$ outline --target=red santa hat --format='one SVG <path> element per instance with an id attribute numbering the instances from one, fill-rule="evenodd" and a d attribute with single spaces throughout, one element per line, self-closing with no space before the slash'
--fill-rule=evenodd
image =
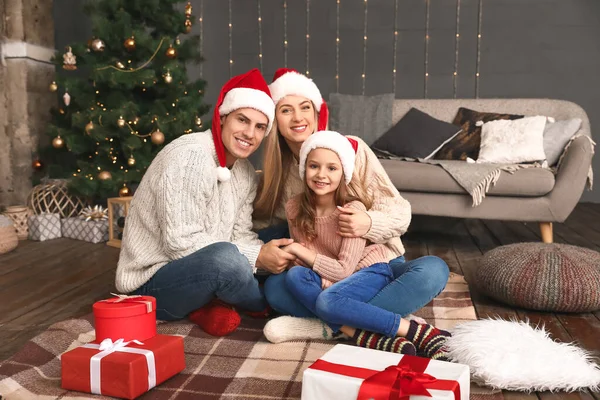
<path id="1" fill-rule="evenodd" d="M 309 78 L 293 69 L 281 68 L 275 72 L 272 83 L 269 86 L 274 103 L 276 104 L 283 98 L 288 95 L 295 95 L 305 97 L 312 101 L 319 115 L 318 125 L 317 130 L 321 131 L 327 129 L 328 115 L 328 110 L 327 105 L 322 96 L 316 84 Z"/>
<path id="2" fill-rule="evenodd" d="M 220 166 L 217 168 L 217 176 L 220 182 L 228 181 L 231 177 L 230 171 L 226 166 L 226 162 L 225 149 L 222 141 L 221 132 L 221 122 L 220 117 L 228 114 L 240 108 L 251 108 L 261 112 L 268 118 L 267 135 L 273 124 L 275 109 L 268 86 L 266 82 L 258 69 L 252 69 L 246 73 L 231 78 L 222 88 L 215 107 L 212 122 L 212 126 L 211 130 L 216 151 Z"/>
<path id="3" fill-rule="evenodd" d="M 305 180 L 305 172 L 307 156 L 313 150 L 319 148 L 324 148 L 334 151 L 340 159 L 344 173 L 345 183 L 349 185 L 353 174 L 358 143 L 356 140 L 346 137 L 335 131 L 318 131 L 311 135 L 303 144 L 300 150 L 299 157 L 299 170 L 301 179 Z"/>

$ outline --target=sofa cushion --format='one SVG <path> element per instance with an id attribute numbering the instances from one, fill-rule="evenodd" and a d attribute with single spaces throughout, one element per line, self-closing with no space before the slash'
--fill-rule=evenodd
<path id="1" fill-rule="evenodd" d="M 380 161 L 394 185 L 399 191 L 414 192 L 437 193 L 469 194 L 440 166 L 416 162 L 382 159 Z M 501 172 L 501 177 L 493 187 L 487 192 L 487 196 L 538 197 L 546 195 L 554 188 L 555 178 L 551 171 L 541 168 L 523 168 L 513 173 Z"/>
<path id="2" fill-rule="evenodd" d="M 481 292 L 495 299 L 514 306 L 543 311 L 570 312 L 588 312 L 600 309 L 600 253 L 590 249 L 564 244 L 536 243 L 520 243 L 498 247 L 486 253 L 482 260 L 474 282 Z"/>
<path id="3" fill-rule="evenodd" d="M 500 119 L 513 120 L 525 117 L 522 115 L 474 111 L 468 108 L 460 107 L 453 121 L 453 124 L 462 127 L 462 131 L 458 135 L 445 145 L 434 155 L 433 159 L 460 160 L 466 160 L 468 156 L 474 160 L 478 158 L 480 146 L 481 134 L 481 126 L 477 126 L 477 121 L 487 122 Z"/>
<path id="4" fill-rule="evenodd" d="M 567 120 L 557 121 L 553 123 L 547 123 L 544 131 L 543 140 L 544 149 L 549 167 L 555 165 L 558 161 L 565 147 L 569 141 L 579 130 L 582 124 L 582 119 L 577 118 Z"/>
<path id="5" fill-rule="evenodd" d="M 406 115 L 373 143 L 371 147 L 400 157 L 421 158 L 428 159 L 445 143 L 451 139 L 460 132 L 460 128 L 455 125 L 437 119 L 415 108 L 411 108 Z"/>

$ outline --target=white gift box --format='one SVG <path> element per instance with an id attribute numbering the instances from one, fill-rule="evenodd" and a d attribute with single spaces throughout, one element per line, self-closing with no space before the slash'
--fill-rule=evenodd
<path id="1" fill-rule="evenodd" d="M 28 223 L 29 239 L 37 241 L 44 241 L 62 237 L 61 228 L 61 219 L 59 213 L 44 213 L 46 214 L 33 215 L 28 218 Z"/>
<path id="2" fill-rule="evenodd" d="M 460 400 L 469 400 L 470 390 L 470 375 L 469 366 L 461 364 L 425 359 L 353 346 L 338 344 L 326 353 L 316 362 L 304 371 L 302 383 L 302 400 L 357 400 L 361 386 L 366 379 L 354 376 L 364 374 L 371 374 L 366 370 L 383 371 L 388 367 L 398 365 L 404 357 L 408 357 L 401 364 L 410 363 L 411 358 L 421 364 L 429 362 L 423 372 L 439 380 L 438 383 L 445 381 L 456 381 L 460 388 Z M 451 390 L 442 390 L 430 388 L 438 385 L 425 383 L 424 386 L 431 396 L 419 395 L 411 395 L 410 400 L 455 400 L 455 393 Z M 360 368 L 355 375 L 351 367 L 342 372 L 343 366 Z M 342 365 L 341 369 L 328 363 Z M 330 372 L 338 369 L 340 373 Z M 403 390 L 402 381 L 400 381 L 401 390 Z M 326 362 L 319 365 L 321 360 Z"/>
<path id="3" fill-rule="evenodd" d="M 73 217 L 71 218 L 66 218 L 62 220 L 62 233 L 63 237 L 86 241 L 88 242 L 95 243 L 106 242 L 108 239 L 108 220 L 92 221 L 94 220 L 87 221 L 78 217 Z"/>

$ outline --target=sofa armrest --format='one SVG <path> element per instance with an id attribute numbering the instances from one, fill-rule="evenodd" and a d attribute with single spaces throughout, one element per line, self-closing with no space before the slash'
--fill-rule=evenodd
<path id="1" fill-rule="evenodd" d="M 584 136 L 580 136 L 572 141 L 566 152 L 557 172 L 555 186 L 548 196 L 550 203 L 551 212 L 555 217 L 556 222 L 564 222 L 576 206 L 583 192 L 586 182 L 593 155 L 593 149 L 592 144 L 588 137 Z"/>

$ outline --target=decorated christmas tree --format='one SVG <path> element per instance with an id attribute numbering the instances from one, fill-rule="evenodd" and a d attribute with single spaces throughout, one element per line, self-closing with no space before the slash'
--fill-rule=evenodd
<path id="1" fill-rule="evenodd" d="M 177 7 L 181 0 L 93 0 L 86 3 L 85 10 L 91 21 L 93 36 L 85 42 L 72 44 L 54 58 L 58 75 L 49 89 L 57 94 L 59 106 L 51 109 L 52 119 L 47 131 L 52 141 L 51 146 L 40 149 L 35 162 L 34 183 L 43 176 L 54 178 L 69 178 L 69 188 L 72 193 L 99 200 L 116 195 L 129 196 L 131 185 L 139 182 L 155 155 L 168 143 L 179 136 L 203 129 L 201 117 L 210 107 L 203 103 L 204 80 L 189 82 L 185 65 L 201 62 L 198 37 L 187 35 L 191 30 L 194 17 L 190 3 Z"/>

